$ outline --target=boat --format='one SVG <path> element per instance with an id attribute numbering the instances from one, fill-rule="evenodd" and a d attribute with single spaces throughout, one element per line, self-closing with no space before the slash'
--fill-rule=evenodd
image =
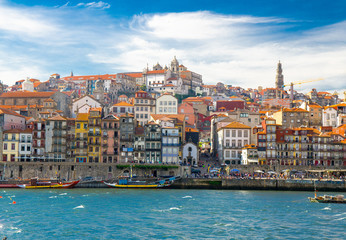
<path id="1" fill-rule="evenodd" d="M 55 188 L 72 188 L 79 183 L 79 179 L 78 181 L 74 181 L 65 183 L 59 183 L 43 182 L 31 181 L 31 184 L 29 185 L 26 184 L 18 185 L 18 187 L 28 189 L 38 189 Z"/>
<path id="2" fill-rule="evenodd" d="M 309 202 L 322 203 L 344 203 L 345 205 L 346 201 L 346 200 L 343 195 L 338 195 L 334 196 L 328 195 L 321 196 L 317 196 L 317 193 L 315 181 L 314 182 L 314 194 L 315 194 L 314 198 L 310 197 L 307 198 L 311 201 Z"/>
<path id="3" fill-rule="evenodd" d="M 18 184 L 5 184 L 1 183 L 0 186 L 0 188 L 19 188 Z"/>
<path id="4" fill-rule="evenodd" d="M 153 182 L 143 181 L 136 180 L 132 180 L 131 178 L 126 177 L 122 177 L 120 178 L 119 178 L 118 182 L 114 183 L 108 183 L 103 181 L 104 184 L 110 187 L 115 188 L 163 188 L 171 186 L 174 182 L 176 180 L 180 178 L 181 177 L 172 177 L 157 181 Z"/>
<path id="5" fill-rule="evenodd" d="M 311 201 L 309 202 L 326 203 L 346 203 L 346 200 L 343 195 L 329 196 L 331 195 L 318 196 L 314 195 L 316 196 L 314 198 L 310 197 L 307 198 Z"/>

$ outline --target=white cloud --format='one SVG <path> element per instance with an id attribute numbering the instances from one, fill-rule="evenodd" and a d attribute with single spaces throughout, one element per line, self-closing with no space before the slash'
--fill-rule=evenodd
<path id="1" fill-rule="evenodd" d="M 285 82 L 289 82 L 322 77 L 327 80 L 300 86 L 300 90 L 310 89 L 314 86 L 324 89 L 346 89 L 346 73 L 345 69 L 346 55 L 346 21 L 298 33 L 286 30 L 293 24 L 302 24 L 289 20 L 270 17 L 266 18 L 243 16 L 222 15 L 205 11 L 197 12 L 137 15 L 128 21 L 111 18 L 102 11 L 93 11 L 111 6 L 107 3 L 101 2 L 80 3 L 78 9 L 66 3 L 64 8 L 26 8 L 6 6 L 0 2 L 0 59 L 7 59 L 0 69 L 0 79 L 9 83 L 29 76 L 46 80 L 49 74 L 57 72 L 63 75 L 73 70 L 75 74 L 89 74 L 112 73 L 127 71 L 140 71 L 147 66 L 151 67 L 160 61 L 161 65 L 169 64 L 175 54 L 178 60 L 192 71 L 202 74 L 205 82 L 214 83 L 220 81 L 230 84 L 254 88 L 258 86 L 270 87 L 274 85 L 276 65 L 279 59 L 283 64 Z M 15 24 L 3 24 L 3 19 L 11 19 Z M 90 10 L 94 16 L 90 19 Z"/>
<path id="2" fill-rule="evenodd" d="M 79 3 L 75 6 L 79 7 L 96 8 L 103 9 L 107 9 L 111 7 L 111 5 L 102 1 L 98 1 L 100 2 L 95 2 L 83 3 Z"/>

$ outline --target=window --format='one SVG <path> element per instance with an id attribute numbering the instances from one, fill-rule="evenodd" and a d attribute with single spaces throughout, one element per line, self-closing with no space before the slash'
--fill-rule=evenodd
<path id="1" fill-rule="evenodd" d="M 81 126 L 80 123 L 77 123 L 77 129 L 80 129 Z"/>
<path id="2" fill-rule="evenodd" d="M 232 130 L 232 137 L 236 137 L 236 130 Z"/>
<path id="3" fill-rule="evenodd" d="M 7 143 L 4 143 L 4 148 L 2 149 L 7 150 Z"/>
<path id="4" fill-rule="evenodd" d="M 230 137 L 230 130 L 226 130 L 226 137 Z"/>
<path id="5" fill-rule="evenodd" d="M 225 152 L 225 158 L 230 158 L 230 152 L 231 151 L 227 150 Z"/>
<path id="6" fill-rule="evenodd" d="M 242 137 L 242 130 L 238 130 L 238 137 Z"/>
<path id="7" fill-rule="evenodd" d="M 248 130 L 244 130 L 244 137 L 248 137 Z M 261 135 L 260 134 L 260 136 L 261 136 Z"/>
<path id="8" fill-rule="evenodd" d="M 11 150 L 15 150 L 15 144 L 13 142 L 11 145 Z"/>

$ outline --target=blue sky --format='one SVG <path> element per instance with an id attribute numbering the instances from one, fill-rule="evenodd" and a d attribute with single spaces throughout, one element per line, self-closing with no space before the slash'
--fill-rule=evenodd
<path id="1" fill-rule="evenodd" d="M 254 0 L 250 1 L 161 1 L 64 1 L 60 0 L 40 1 L 14 1 L 0 0 L 0 79 L 9 85 L 28 76 L 45 81 L 55 72 L 66 77 L 72 69 L 75 75 L 82 75 L 140 71 L 148 65 L 153 66 L 158 62 L 162 65 L 169 64 L 173 56 L 190 69 L 203 75 L 204 82 L 209 83 L 223 82 L 244 87 L 273 87 L 277 62 L 281 59 L 286 82 L 320 78 L 326 80 L 299 86 L 297 90 L 306 91 L 314 87 L 324 90 L 341 91 L 346 88 L 346 1 L 271 1 Z"/>

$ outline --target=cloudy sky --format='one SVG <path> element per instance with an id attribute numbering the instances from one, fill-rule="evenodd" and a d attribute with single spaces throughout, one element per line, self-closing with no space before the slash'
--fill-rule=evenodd
<path id="1" fill-rule="evenodd" d="M 15 81 L 29 77 L 46 81 L 53 72 L 67 77 L 73 69 L 74 75 L 84 75 L 142 71 L 147 65 L 151 67 L 158 62 L 162 65 L 168 65 L 174 56 L 192 71 L 202 74 L 205 83 L 213 84 L 220 81 L 245 88 L 270 87 L 274 86 L 277 61 L 282 61 L 286 83 L 310 79 L 325 78 L 321 81 L 297 86 L 297 90 L 306 91 L 316 86 L 319 90 L 341 91 L 346 88 L 346 1 L 340 0 L 327 1 L 309 0 L 305 1 L 295 0 L 286 1 L 270 0 L 265 1 L 213 0 L 183 1 L 147 0 L 85 1 L 45 0 L 17 1 L 0 0 L 0 81 L 12 85 Z"/>

